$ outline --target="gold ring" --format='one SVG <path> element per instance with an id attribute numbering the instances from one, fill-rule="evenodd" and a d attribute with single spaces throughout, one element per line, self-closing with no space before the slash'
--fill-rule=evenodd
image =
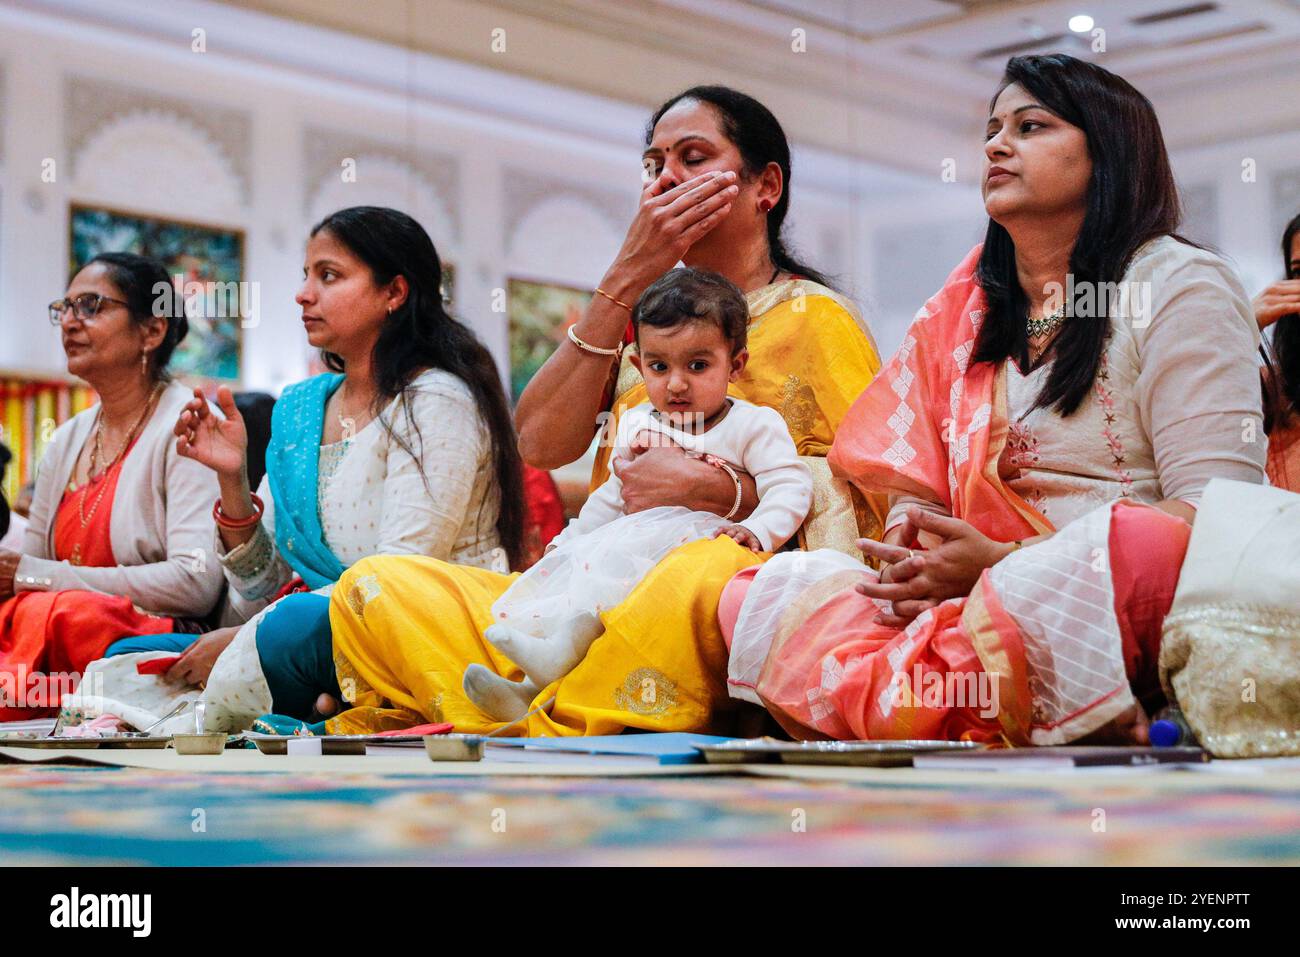
<path id="1" fill-rule="evenodd" d="M 908 558 L 910 559 L 914 557 L 915 553 L 912 549 L 908 549 Z"/>

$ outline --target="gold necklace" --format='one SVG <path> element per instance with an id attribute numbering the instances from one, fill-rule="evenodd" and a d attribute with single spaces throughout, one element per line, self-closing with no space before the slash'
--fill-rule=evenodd
<path id="1" fill-rule="evenodd" d="M 153 391 L 144 409 L 130 431 L 114 459 L 96 477 L 95 470 L 99 456 L 102 450 L 103 412 L 102 405 L 99 413 L 95 439 L 92 448 L 86 485 L 82 487 L 78 505 L 78 513 L 82 528 L 86 528 L 94 516 L 104 496 L 108 485 L 106 481 L 100 483 L 100 488 L 87 516 L 85 509 L 85 503 L 91 483 L 107 474 L 125 454 L 152 410 L 155 401 L 162 391 L 161 383 Z"/>
<path id="2" fill-rule="evenodd" d="M 103 414 L 102 405 L 97 420 L 96 431 L 89 464 L 87 480 L 88 482 L 94 477 L 98 462 L 102 455 Z M 122 447 L 114 458 L 113 463 L 124 453 L 127 446 L 149 412 L 151 406 L 162 388 L 161 383 L 152 391 L 142 414 L 130 431 Z"/>

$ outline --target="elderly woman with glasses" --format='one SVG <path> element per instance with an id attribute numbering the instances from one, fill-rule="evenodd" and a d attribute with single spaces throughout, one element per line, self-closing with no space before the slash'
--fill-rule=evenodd
<path id="1" fill-rule="evenodd" d="M 19 552 L 0 550 L 0 721 L 53 715 L 62 693 L 72 691 L 87 663 L 98 658 L 111 642 L 123 636 L 202 629 L 194 622 L 212 612 L 221 594 L 222 571 L 211 551 L 211 504 L 218 492 L 214 475 L 200 464 L 177 454 L 171 428 L 193 393 L 167 375 L 167 362 L 187 331 L 187 320 L 176 302 L 166 270 L 157 261 L 126 253 L 104 253 L 93 259 L 74 274 L 64 297 L 50 304 L 50 321 L 59 327 L 70 373 L 86 381 L 99 395 L 99 404 L 73 417 L 54 432 L 41 461 L 24 541 Z"/>

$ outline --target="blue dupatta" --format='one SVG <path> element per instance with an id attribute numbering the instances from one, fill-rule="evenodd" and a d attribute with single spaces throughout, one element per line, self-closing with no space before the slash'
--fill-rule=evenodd
<path id="1" fill-rule="evenodd" d="M 343 374 L 325 373 L 287 387 L 273 408 L 271 436 L 266 457 L 268 482 L 274 502 L 275 541 L 280 554 L 312 590 L 337 581 L 346 569 L 325 542 L 318 506 L 318 467 L 326 403 L 344 380 Z"/>

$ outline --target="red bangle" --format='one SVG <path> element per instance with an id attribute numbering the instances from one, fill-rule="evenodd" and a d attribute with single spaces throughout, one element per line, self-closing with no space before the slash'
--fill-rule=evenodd
<path id="1" fill-rule="evenodd" d="M 213 518 L 218 526 L 231 530 L 240 530 L 250 528 L 258 524 L 261 520 L 264 510 L 263 501 L 254 493 L 251 498 L 254 508 L 254 514 L 248 518 L 240 519 L 232 519 L 224 515 L 221 508 L 221 500 L 219 499 L 215 502 L 213 510 Z"/>

